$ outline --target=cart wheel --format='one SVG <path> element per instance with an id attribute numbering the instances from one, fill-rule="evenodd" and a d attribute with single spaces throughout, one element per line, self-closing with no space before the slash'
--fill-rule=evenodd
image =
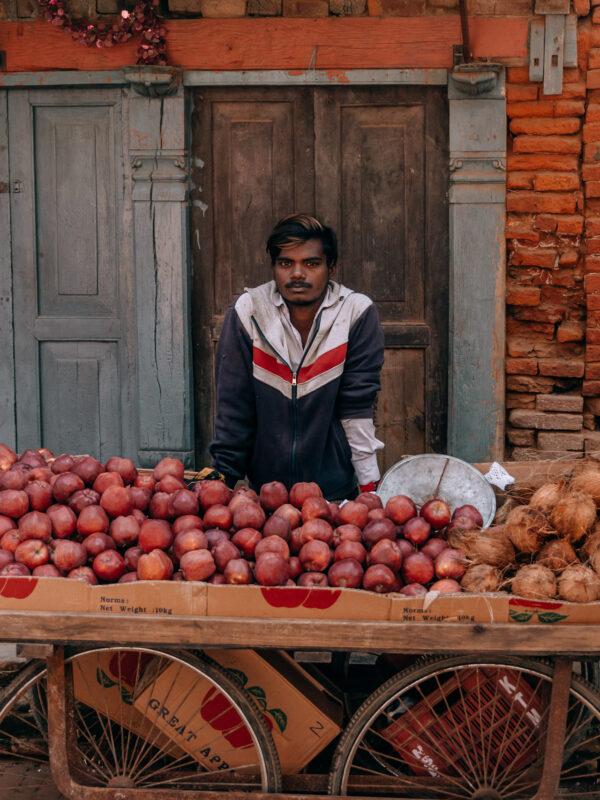
<path id="1" fill-rule="evenodd" d="M 330 794 L 414 798 L 430 797 L 439 800 L 529 800 L 535 795 L 541 776 L 553 667 L 547 662 L 507 656 L 486 658 L 463 656 L 426 658 L 389 679 L 363 703 L 346 727 L 334 755 L 329 784 Z M 567 729 L 560 783 L 560 798 L 598 798 L 600 773 L 600 692 L 574 674 L 569 695 Z"/>
<path id="2" fill-rule="evenodd" d="M 268 726 L 253 699 L 227 671 L 203 655 L 146 648 L 108 647 L 76 653 L 65 659 L 66 672 L 73 692 L 68 691 L 68 713 L 74 724 L 69 757 L 70 778 L 74 784 L 88 787 L 135 788 L 153 791 L 278 791 L 282 782 L 276 749 Z M 49 770 L 46 695 L 47 676 L 44 662 L 32 662 L 0 694 L 0 800 L 14 799 L 17 791 L 39 787 L 44 800 L 53 800 L 61 795 L 51 793 L 54 785 Z"/>

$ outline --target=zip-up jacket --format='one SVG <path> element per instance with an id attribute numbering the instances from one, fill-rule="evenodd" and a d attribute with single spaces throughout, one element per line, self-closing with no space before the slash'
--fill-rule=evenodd
<path id="1" fill-rule="evenodd" d="M 340 420 L 372 418 L 383 358 L 384 341 L 375 306 L 369 298 L 331 281 L 325 298 L 315 318 L 299 363 L 294 364 L 289 354 L 279 308 L 284 303 L 273 280 L 253 289 L 247 289 L 227 310 L 217 350 L 216 365 L 217 407 L 215 438 L 210 447 L 215 466 L 231 483 L 247 475 L 252 486 L 257 488 L 267 481 L 279 480 L 289 487 L 297 481 L 316 481 L 329 499 L 347 497 L 357 487 L 350 447 Z"/>

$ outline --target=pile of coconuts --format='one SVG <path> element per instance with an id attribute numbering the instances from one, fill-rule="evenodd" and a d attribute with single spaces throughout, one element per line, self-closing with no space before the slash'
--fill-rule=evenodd
<path id="1" fill-rule="evenodd" d="M 598 518 L 600 503 L 600 462 L 587 458 L 569 477 L 544 484 L 533 493 L 526 505 L 515 505 L 512 497 L 497 513 L 495 526 L 482 530 L 473 529 L 468 520 L 456 520 L 448 527 L 447 538 L 451 546 L 462 550 L 471 564 L 461 582 L 463 590 L 481 592 L 508 589 L 515 595 L 538 600 L 561 600 L 580 603 L 600 600 L 600 522 Z"/>

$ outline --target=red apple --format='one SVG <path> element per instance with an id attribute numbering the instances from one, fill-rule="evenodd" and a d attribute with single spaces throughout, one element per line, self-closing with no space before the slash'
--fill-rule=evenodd
<path id="1" fill-rule="evenodd" d="M 304 523 L 317 518 L 324 519 L 331 523 L 332 520 L 330 508 L 326 500 L 321 496 L 313 496 L 311 495 L 306 498 L 302 504 L 301 511 L 302 520 Z"/>
<path id="2" fill-rule="evenodd" d="M 241 505 L 233 511 L 233 527 L 237 530 L 246 527 L 251 527 L 261 531 L 266 519 L 266 515 L 262 507 L 259 503 L 249 502 Z"/>
<path id="3" fill-rule="evenodd" d="M 419 583 L 424 585 L 430 582 L 433 578 L 435 573 L 433 561 L 427 554 L 420 552 L 414 552 L 405 557 L 402 568 L 402 577 L 406 583 Z"/>
<path id="4" fill-rule="evenodd" d="M 163 457 L 155 467 L 153 472 L 153 476 L 158 482 L 166 475 L 173 475 L 183 480 L 185 469 L 183 464 L 179 459 L 167 457 Z"/>
<path id="5" fill-rule="evenodd" d="M 355 498 L 356 502 L 360 502 L 365 504 L 369 510 L 380 508 L 383 508 L 383 504 L 380 497 L 376 494 L 371 492 L 362 492 Z"/>
<path id="6" fill-rule="evenodd" d="M 0 514 L 9 517 L 18 518 L 24 515 L 29 510 L 29 498 L 25 491 L 21 490 L 9 490 L 0 490 Z"/>
<path id="7" fill-rule="evenodd" d="M 217 504 L 224 505 L 228 505 L 232 498 L 233 492 L 221 480 L 205 480 L 194 485 L 194 493 L 197 495 L 201 509 L 206 510 L 211 506 Z"/>
<path id="8" fill-rule="evenodd" d="M 172 524 L 172 529 L 174 536 L 185 530 L 191 528 L 203 530 L 202 518 L 198 515 L 190 514 L 181 516 L 174 520 Z"/>
<path id="9" fill-rule="evenodd" d="M 112 517 L 122 516 L 126 516 L 130 514 L 133 508 L 129 489 L 126 487 L 114 486 L 110 486 L 101 494 L 100 504 L 105 511 Z M 106 473 L 109 474 L 119 474 L 117 473 Z"/>
<path id="10" fill-rule="evenodd" d="M 180 564 L 180 568 L 186 581 L 205 581 L 213 575 L 216 570 L 216 566 L 212 554 L 206 549 L 188 551 L 181 557 Z"/>
<path id="11" fill-rule="evenodd" d="M 142 554 L 139 558 L 137 566 L 137 575 L 139 580 L 169 580 L 173 573 L 174 569 L 172 561 L 164 551 L 159 549 L 155 549 L 146 554 Z"/>
<path id="12" fill-rule="evenodd" d="M 396 579 L 392 570 L 388 567 L 382 564 L 375 564 L 368 567 L 364 574 L 362 583 L 363 588 L 378 593 L 387 593 L 393 591 L 396 583 Z"/>
<path id="13" fill-rule="evenodd" d="M 4 444 L 0 443 L 0 471 L 5 471 L 9 469 L 17 460 L 17 455 L 11 448 Z"/>
<path id="14" fill-rule="evenodd" d="M 308 496 L 322 497 L 322 492 L 319 486 L 313 482 L 298 482 L 291 487 L 289 494 L 289 502 L 298 508 L 301 509 L 304 502 Z"/>
<path id="15" fill-rule="evenodd" d="M 430 523 L 422 517 L 418 516 L 419 517 L 413 517 L 406 522 L 403 527 L 403 536 L 412 543 L 417 546 L 426 542 L 430 535 L 432 529 Z"/>
<path id="16" fill-rule="evenodd" d="M 15 528 L 5 532 L 0 539 L 0 548 L 9 552 L 14 553 L 21 542 L 21 539 L 18 530 Z"/>
<path id="17" fill-rule="evenodd" d="M 219 528 L 227 531 L 232 527 L 233 521 L 233 514 L 227 505 L 219 504 L 212 504 L 206 511 L 202 520 L 204 528 Z"/>
<path id="18" fill-rule="evenodd" d="M 157 492 L 151 497 L 148 509 L 149 516 L 154 517 L 152 518 L 165 520 L 173 517 L 173 510 L 171 504 L 171 495 L 164 492 Z"/>
<path id="19" fill-rule="evenodd" d="M 425 553 L 435 560 L 442 551 L 448 548 L 448 543 L 443 539 L 435 537 L 427 540 L 427 541 L 420 549 L 420 551 Z"/>
<path id="20" fill-rule="evenodd" d="M 117 583 L 121 584 L 122 583 L 126 583 L 135 582 L 139 581 L 136 570 L 131 572 L 126 572 L 118 579 Z"/>
<path id="21" fill-rule="evenodd" d="M 133 546 L 125 550 L 124 554 L 124 558 L 127 569 L 133 571 L 137 570 L 137 567 L 140 556 L 144 554 L 142 549 L 138 546 Z"/>
<path id="22" fill-rule="evenodd" d="M 9 530 L 16 528 L 16 524 L 14 520 L 7 516 L 0 515 L 0 536 Z"/>
<path id="23" fill-rule="evenodd" d="M 397 536 L 396 525 L 389 519 L 382 519 L 380 520 L 374 520 L 367 523 L 363 530 L 363 540 L 367 547 L 372 547 L 374 544 L 382 539 L 396 540 Z"/>
<path id="24" fill-rule="evenodd" d="M 46 513 L 51 522 L 52 530 L 52 536 L 55 538 L 66 538 L 72 535 L 76 528 L 77 518 L 73 510 L 68 506 L 60 504 L 56 504 L 47 509 Z"/>
<path id="25" fill-rule="evenodd" d="M 284 484 L 278 481 L 272 481 L 262 485 L 260 489 L 259 499 L 262 506 L 267 512 L 272 512 L 284 504 L 288 504 L 288 491 Z"/>
<path id="26" fill-rule="evenodd" d="M 119 474 L 123 480 L 125 484 L 132 484 L 137 476 L 137 470 L 133 462 L 129 458 L 112 457 L 105 463 L 105 470 L 108 472 L 115 472 Z"/>
<path id="27" fill-rule="evenodd" d="M 304 572 L 302 564 L 300 560 L 297 556 L 291 556 L 288 561 L 288 568 L 289 578 L 294 580 L 300 576 Z"/>
<path id="28" fill-rule="evenodd" d="M 135 544 L 138 540 L 140 529 L 140 524 L 132 514 L 125 516 L 117 516 L 110 524 L 109 531 L 110 535 L 115 542 L 119 546 L 127 547 Z"/>
<path id="29" fill-rule="evenodd" d="M 266 536 L 259 541 L 256 545 L 254 553 L 256 560 L 265 553 L 270 552 L 278 554 L 287 560 L 290 555 L 289 547 L 285 540 L 275 534 L 270 536 Z"/>
<path id="30" fill-rule="evenodd" d="M 196 515 L 199 510 L 199 506 L 197 496 L 191 491 L 186 488 L 173 492 L 171 501 L 172 515 L 175 517 L 191 515 Z"/>
<path id="31" fill-rule="evenodd" d="M 388 539 L 381 539 L 372 548 L 370 554 L 370 564 L 383 564 L 387 566 L 395 573 L 400 569 L 403 561 L 403 554 L 401 549 L 396 541 L 392 541 Z"/>
<path id="32" fill-rule="evenodd" d="M 110 536 L 104 533 L 99 532 L 88 535 L 82 542 L 82 543 L 90 557 L 94 557 L 101 553 L 110 549 L 116 549 L 116 543 Z"/>
<path id="33" fill-rule="evenodd" d="M 465 572 L 467 567 L 465 554 L 461 549 L 445 548 L 435 559 L 434 564 L 435 574 L 439 579 L 443 579 L 447 578 L 457 580 L 462 577 Z"/>
<path id="34" fill-rule="evenodd" d="M 155 491 L 166 492 L 164 493 L 172 494 L 187 488 L 184 480 L 172 475 L 167 474 L 156 484 Z M 198 511 L 196 494 L 194 498 L 196 501 L 196 511 Z"/>
<path id="35" fill-rule="evenodd" d="M 90 456 L 85 456 L 76 459 L 72 471 L 72 472 L 80 477 L 88 487 L 92 486 L 98 475 L 104 471 L 103 465 L 96 459 Z"/>
<path id="36" fill-rule="evenodd" d="M 350 524 L 343 524 L 333 530 L 333 541 L 336 545 L 344 541 L 349 541 L 362 542 L 362 531 L 358 526 Z"/>
<path id="37" fill-rule="evenodd" d="M 129 491 L 132 507 L 144 511 L 148 508 L 152 494 L 150 489 L 133 485 L 129 487 Z"/>
<path id="38" fill-rule="evenodd" d="M 359 588 L 363 579 L 364 572 L 360 563 L 355 558 L 347 558 L 335 562 L 328 570 L 328 579 L 331 586 L 347 588 Z"/>
<path id="39" fill-rule="evenodd" d="M 58 569 L 65 573 L 69 572 L 77 567 L 85 565 L 88 555 L 86 548 L 80 543 L 65 539 L 58 539 L 53 542 L 50 556 L 52 561 Z"/>
<path id="40" fill-rule="evenodd" d="M 318 572 L 304 572 L 298 577 L 297 584 L 299 586 L 314 588 L 321 588 L 329 586 L 329 581 L 326 573 Z"/>
<path id="41" fill-rule="evenodd" d="M 91 567 L 85 566 L 81 566 L 70 570 L 66 578 L 81 580 L 91 585 L 98 585 L 98 579 Z"/>
<path id="42" fill-rule="evenodd" d="M 96 555 L 93 562 L 92 567 L 97 576 L 102 580 L 109 582 L 116 582 L 127 570 L 123 556 L 114 549 L 108 549 Z"/>
<path id="43" fill-rule="evenodd" d="M 68 506 L 78 515 L 86 506 L 93 505 L 99 505 L 101 496 L 99 493 L 89 488 L 75 491 L 68 500 Z"/>
<path id="44" fill-rule="evenodd" d="M 285 517 L 277 515 L 273 515 L 267 519 L 262 529 L 262 533 L 264 537 L 274 536 L 272 535 L 278 536 L 288 542 L 290 541 L 291 531 L 291 527 L 289 522 Z"/>
<path id="45" fill-rule="evenodd" d="M 138 544 L 145 553 L 149 553 L 153 550 L 158 549 L 166 550 L 173 542 L 173 536 L 170 524 L 166 521 L 161 519 L 147 519 L 141 524 L 138 539 Z"/>
<path id="46" fill-rule="evenodd" d="M 68 454 L 61 454 L 55 458 L 51 465 L 51 469 L 53 473 L 58 474 L 71 471 L 75 463 L 75 462 L 72 456 Z"/>
<path id="47" fill-rule="evenodd" d="M 365 561 L 367 556 L 367 551 L 360 541 L 346 540 L 341 542 L 335 549 L 334 554 L 334 561 L 344 560 L 350 558 L 355 560 L 362 565 Z M 381 540 L 385 542 L 390 540 Z"/>
<path id="48" fill-rule="evenodd" d="M 82 490 L 85 486 L 84 482 L 79 476 L 72 472 L 66 472 L 59 475 L 53 483 L 52 488 L 53 495 L 57 503 L 65 502 L 77 491 Z"/>
<path id="49" fill-rule="evenodd" d="M 6 564 L 11 563 L 15 561 L 14 554 L 13 552 L 5 549 L 0 549 L 0 568 L 4 567 Z"/>
<path id="50" fill-rule="evenodd" d="M 216 544 L 214 548 L 211 551 L 217 570 L 222 573 L 229 561 L 240 558 L 240 550 L 229 540 L 222 540 Z"/>
<path id="51" fill-rule="evenodd" d="M 62 577 L 63 575 L 61 571 L 53 564 L 48 563 L 44 563 L 36 567 L 32 571 L 32 575 L 36 577 Z"/>
<path id="52" fill-rule="evenodd" d="M 426 587 L 421 584 L 417 583 L 411 583 L 406 585 L 400 589 L 400 593 L 407 596 L 412 597 L 424 597 L 427 593 Z"/>
<path id="53" fill-rule="evenodd" d="M 445 594 L 463 592 L 461 585 L 454 579 L 446 578 L 448 579 L 441 579 L 433 583 L 429 590 Z"/>
<path id="54" fill-rule="evenodd" d="M 94 506 L 87 506 L 83 508 L 78 517 L 76 527 L 80 536 L 84 537 L 92 533 L 99 532 L 106 533 L 109 528 L 109 519 L 104 509 L 100 505 Z"/>
<path id="55" fill-rule="evenodd" d="M 242 528 L 234 534 L 231 540 L 243 553 L 248 558 L 252 558 L 254 555 L 255 549 L 257 545 L 262 539 L 262 534 L 258 531 L 252 528 Z"/>
<path id="56" fill-rule="evenodd" d="M 28 539 L 39 539 L 45 542 L 50 541 L 52 530 L 51 520 L 45 513 L 38 511 L 30 511 L 19 518 L 18 523 L 19 536 L 22 542 Z"/>
<path id="57" fill-rule="evenodd" d="M 442 500 L 438 498 L 434 498 L 423 505 L 420 511 L 420 516 L 426 519 L 434 530 L 438 530 L 445 527 L 450 522 L 451 516 L 449 506 Z"/>
<path id="58" fill-rule="evenodd" d="M 292 529 L 299 527 L 301 522 L 301 514 L 299 509 L 289 503 L 285 503 L 280 506 L 273 512 L 273 516 L 282 516 L 288 520 Z"/>
<path id="59" fill-rule="evenodd" d="M 24 490 L 29 480 L 29 475 L 27 471 L 14 467 L 6 471 L 0 472 L 0 490 Z"/>
<path id="60" fill-rule="evenodd" d="M 31 573 L 27 566 L 19 562 L 12 562 L 7 564 L 0 569 L 0 577 L 19 576 L 29 576 Z"/>
<path id="61" fill-rule="evenodd" d="M 224 569 L 224 575 L 225 583 L 229 584 L 238 585 L 249 584 L 253 582 L 253 578 L 252 571 L 248 563 L 245 559 L 238 558 L 229 560 Z"/>
<path id="62" fill-rule="evenodd" d="M 332 558 L 331 551 L 328 544 L 321 540 L 315 539 L 306 542 L 302 547 L 298 556 L 305 570 L 313 572 L 325 571 L 331 562 Z"/>
<path id="63" fill-rule="evenodd" d="M 284 585 L 288 579 L 289 571 L 287 559 L 276 553 L 268 552 L 257 558 L 255 568 L 255 579 L 260 585 L 269 586 Z"/>
<path id="64" fill-rule="evenodd" d="M 301 529 L 301 540 L 303 545 L 312 540 L 319 540 L 329 545 L 333 543 L 333 528 L 325 519 L 316 518 L 304 523 Z"/>
<path id="65" fill-rule="evenodd" d="M 134 481 L 133 486 L 150 490 L 152 492 L 154 489 L 157 482 L 153 476 L 149 474 L 138 474 Z"/>
<path id="66" fill-rule="evenodd" d="M 49 562 L 50 558 L 50 553 L 47 544 L 43 541 L 39 539 L 35 539 L 31 538 L 19 544 L 15 551 L 14 556 L 15 561 L 25 564 L 30 570 Z"/>
<path id="67" fill-rule="evenodd" d="M 386 515 L 397 525 L 401 525 L 418 513 L 415 505 L 411 498 L 404 495 L 395 495 L 388 500 L 385 506 Z"/>
<path id="68" fill-rule="evenodd" d="M 351 524 L 355 525 L 361 529 L 365 527 L 368 521 L 368 516 L 369 508 L 363 503 L 352 501 L 348 501 L 341 506 L 339 510 L 339 522 L 342 524 Z"/>
<path id="69" fill-rule="evenodd" d="M 475 527 L 483 527 L 484 521 L 482 516 L 478 509 L 472 505 L 466 504 L 455 509 L 452 515 L 452 519 L 459 517 L 471 517 L 475 523 Z"/>
<path id="70" fill-rule="evenodd" d="M 52 490 L 50 484 L 43 481 L 35 480 L 29 482 L 25 487 L 25 491 L 29 498 L 30 509 L 38 511 L 46 511 L 48 507 L 52 504 Z"/>
<path id="71" fill-rule="evenodd" d="M 123 480 L 119 474 L 115 472 L 102 472 L 95 479 L 92 487 L 94 491 L 99 492 L 97 493 L 102 494 L 110 487 L 119 487 L 123 488 L 124 484 Z"/>
<path id="72" fill-rule="evenodd" d="M 204 532 L 199 529 L 189 528 L 182 531 L 175 536 L 173 543 L 173 552 L 179 561 L 185 553 L 195 550 L 203 549 L 207 549 L 207 541 Z"/>

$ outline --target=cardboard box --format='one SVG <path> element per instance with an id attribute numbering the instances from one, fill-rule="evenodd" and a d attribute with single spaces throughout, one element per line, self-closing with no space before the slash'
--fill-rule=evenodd
<path id="1" fill-rule="evenodd" d="M 269 618 L 380 620 L 389 619 L 390 603 L 391 595 L 380 595 L 362 590 L 331 588 L 238 586 L 209 585 L 207 596 L 207 615 L 214 616 Z"/>
<path id="2" fill-rule="evenodd" d="M 541 601 L 522 598 L 509 594 L 509 621 L 524 624 L 540 623 L 547 624 L 565 623 L 580 624 L 600 624 L 600 602 L 576 603 L 557 601 Z"/>
<path id="3" fill-rule="evenodd" d="M 341 731 L 341 706 L 316 686 L 314 681 L 284 653 L 274 652 L 259 654 L 251 650 L 209 650 L 207 654 L 236 676 L 257 702 L 272 733 L 278 752 L 283 773 L 297 773 Z M 251 738 L 245 728 L 240 728 L 239 715 L 223 695 L 207 680 L 200 680 L 194 671 L 174 664 L 151 678 L 149 685 L 134 699 L 135 708 L 202 765 L 214 769 L 216 764 L 221 768 L 252 769 L 255 763 Z"/>
<path id="4" fill-rule="evenodd" d="M 484 594 L 470 594 L 438 595 L 434 597 L 433 593 L 422 598 L 407 597 L 400 595 L 392 595 L 390 619 L 405 622 L 433 623 L 440 622 L 485 623 L 503 623 L 508 621 L 509 597 L 508 593 Z"/>

